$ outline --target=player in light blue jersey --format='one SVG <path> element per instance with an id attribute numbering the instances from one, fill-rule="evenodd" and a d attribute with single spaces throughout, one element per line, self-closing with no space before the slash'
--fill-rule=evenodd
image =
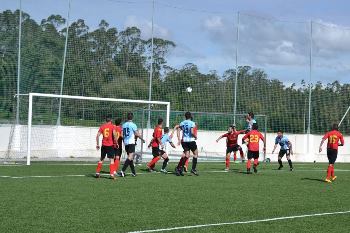
<path id="1" fill-rule="evenodd" d="M 247 126 L 246 129 L 246 133 L 247 133 L 252 130 L 252 127 L 254 123 L 257 123 L 255 119 L 254 118 L 254 114 L 253 112 L 249 112 L 246 117 Z"/>
<path id="2" fill-rule="evenodd" d="M 123 131 L 123 140 L 125 147 L 126 152 L 128 157 L 127 158 L 124 163 L 123 167 L 120 173 L 120 174 L 123 178 L 125 176 L 125 172 L 129 164 L 132 172 L 132 176 L 136 176 L 135 167 L 133 162 L 134 158 L 135 149 L 136 143 L 136 139 L 139 137 L 143 144 L 145 141 L 141 136 L 137 128 L 136 124 L 132 122 L 133 118 L 133 112 L 132 114 L 131 112 L 127 114 L 127 121 L 122 125 Z"/>
<path id="3" fill-rule="evenodd" d="M 183 176 L 183 172 L 184 166 L 187 160 L 190 156 L 190 151 L 192 151 L 193 155 L 191 174 L 198 175 L 196 168 L 198 156 L 198 151 L 196 142 L 197 136 L 195 132 L 195 128 L 196 126 L 195 122 L 192 121 L 192 116 L 190 112 L 186 112 L 185 115 L 185 120 L 181 122 L 178 126 L 174 127 L 177 129 L 178 145 L 182 145 L 184 151 L 184 155 L 182 156 L 178 165 L 176 169 L 176 175 L 179 176 Z M 182 138 L 180 138 L 180 131 L 182 131 Z"/>
<path id="4" fill-rule="evenodd" d="M 169 158 L 166 152 L 167 143 L 168 143 L 174 148 L 176 148 L 172 141 L 172 136 L 173 138 L 174 130 L 170 135 L 169 132 L 170 132 L 169 127 L 165 127 L 164 129 L 164 133 L 161 138 L 160 142 L 161 149 L 159 152 L 160 156 L 164 159 L 162 167 L 160 171 L 164 173 L 168 173 L 166 169 L 167 163 L 168 165 Z"/>
<path id="5" fill-rule="evenodd" d="M 277 133 L 277 137 L 275 139 L 275 144 L 272 153 L 273 154 L 279 143 L 280 147 L 280 150 L 278 156 L 278 160 L 279 166 L 278 170 L 280 170 L 283 168 L 282 159 L 285 154 L 288 161 L 288 163 L 290 167 L 290 171 L 293 171 L 293 167 L 292 162 L 290 156 L 290 154 L 293 154 L 292 148 L 292 144 L 287 137 L 283 135 L 283 131 L 281 130 L 280 129 Z"/>

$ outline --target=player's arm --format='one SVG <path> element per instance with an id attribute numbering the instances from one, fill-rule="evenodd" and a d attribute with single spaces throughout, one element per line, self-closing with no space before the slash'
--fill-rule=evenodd
<path id="1" fill-rule="evenodd" d="M 99 138 L 101 134 L 100 130 L 99 132 L 98 130 L 96 137 L 96 149 L 99 150 L 100 149 L 99 142 Z"/>
<path id="2" fill-rule="evenodd" d="M 169 143 L 173 148 L 177 148 L 176 147 L 173 142 L 169 142 Z"/>
<path id="3" fill-rule="evenodd" d="M 191 128 L 191 133 L 194 137 L 196 141 L 197 139 L 197 135 L 195 133 L 194 128 Z"/>
<path id="4" fill-rule="evenodd" d="M 343 146 L 344 144 L 344 138 L 342 134 L 340 136 L 340 142 L 339 146 Z"/>
<path id="5" fill-rule="evenodd" d="M 114 129 L 113 130 L 113 134 L 114 142 L 116 146 L 116 148 L 119 148 L 118 141 L 119 137 L 119 133 Z"/>
<path id="6" fill-rule="evenodd" d="M 140 139 L 144 144 L 145 142 L 145 141 L 138 130 L 137 130 L 134 132 L 136 137 L 139 138 L 140 138 Z"/>
<path id="7" fill-rule="evenodd" d="M 244 137 L 243 135 L 242 141 L 242 145 L 244 144 L 248 144 L 247 143 L 246 139 L 249 137 L 249 133 L 247 133 Z"/>
<path id="8" fill-rule="evenodd" d="M 325 143 L 326 138 L 328 138 L 328 133 L 326 133 L 323 137 L 320 144 L 319 149 L 319 153 L 322 152 L 322 148 L 324 141 Z"/>
<path id="9" fill-rule="evenodd" d="M 178 145 L 182 144 L 181 143 L 180 135 L 181 127 L 177 127 L 176 131 L 177 129 L 177 131 Z"/>
<path id="10" fill-rule="evenodd" d="M 288 145 L 290 150 L 290 154 L 294 155 L 293 154 L 293 148 L 292 144 L 288 139 Z"/>
<path id="11" fill-rule="evenodd" d="M 273 150 L 272 149 L 272 154 L 273 154 L 277 147 L 278 143 L 277 138 L 275 140 L 275 144 Z"/>
<path id="12" fill-rule="evenodd" d="M 218 139 L 217 137 L 216 142 L 220 142 L 218 141 L 220 140 L 227 135 L 225 134 L 223 135 L 221 135 Z"/>
<path id="13" fill-rule="evenodd" d="M 263 152 L 266 153 L 266 141 L 263 135 L 262 136 L 261 132 L 259 136 L 260 138 L 263 142 Z"/>

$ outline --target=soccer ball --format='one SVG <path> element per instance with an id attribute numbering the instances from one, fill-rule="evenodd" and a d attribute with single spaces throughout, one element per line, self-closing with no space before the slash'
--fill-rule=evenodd
<path id="1" fill-rule="evenodd" d="M 191 87 L 187 87 L 186 90 L 189 94 L 190 93 L 192 92 L 192 88 Z"/>

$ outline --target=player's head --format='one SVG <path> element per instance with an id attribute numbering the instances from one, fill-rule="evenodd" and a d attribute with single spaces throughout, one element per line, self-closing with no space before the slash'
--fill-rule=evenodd
<path id="1" fill-rule="evenodd" d="M 113 119 L 112 118 L 111 114 L 108 114 L 105 119 L 107 121 L 105 122 L 109 122 Z"/>
<path id="2" fill-rule="evenodd" d="M 338 124 L 334 123 L 332 126 L 332 130 L 338 130 L 339 129 Z"/>
<path id="3" fill-rule="evenodd" d="M 162 118 L 158 118 L 158 125 L 164 124 L 163 123 L 163 119 Z"/>
<path id="4" fill-rule="evenodd" d="M 250 119 L 254 119 L 254 113 L 253 112 L 249 112 L 248 115 Z"/>
<path id="5" fill-rule="evenodd" d="M 127 113 L 127 120 L 133 120 L 133 114 L 134 113 L 131 112 Z"/>
<path id="6" fill-rule="evenodd" d="M 258 124 L 256 123 L 255 122 L 252 126 L 252 130 L 258 130 Z"/>
<path id="7" fill-rule="evenodd" d="M 283 135 L 283 131 L 281 129 L 277 131 L 277 133 L 278 137 L 282 137 Z"/>
<path id="8" fill-rule="evenodd" d="M 186 112 L 185 115 L 186 120 L 190 120 L 188 119 L 192 120 L 192 116 L 190 112 Z"/>
<path id="9" fill-rule="evenodd" d="M 169 127 L 165 127 L 164 129 L 164 133 L 169 133 Z"/>
<path id="10" fill-rule="evenodd" d="M 116 118 L 114 123 L 116 124 L 114 125 L 120 125 L 122 123 L 122 119 L 118 117 L 119 118 Z"/>

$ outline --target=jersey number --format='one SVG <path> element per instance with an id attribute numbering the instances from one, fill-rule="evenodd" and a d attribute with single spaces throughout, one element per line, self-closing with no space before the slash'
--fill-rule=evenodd
<path id="1" fill-rule="evenodd" d="M 107 138 L 107 136 L 108 138 L 110 134 L 110 130 L 111 129 L 108 128 L 104 129 L 103 133 L 103 137 Z"/>
<path id="2" fill-rule="evenodd" d="M 259 136 L 257 135 L 250 135 L 250 137 L 249 141 L 252 143 L 257 143 L 259 140 Z"/>
<path id="3" fill-rule="evenodd" d="M 338 137 L 335 135 L 333 135 L 329 137 L 329 140 L 330 144 L 335 144 L 337 140 Z"/>
<path id="4" fill-rule="evenodd" d="M 183 127 L 184 134 L 190 134 L 190 128 L 186 123 Z"/>
<path id="5" fill-rule="evenodd" d="M 123 136 L 124 138 L 128 138 L 130 136 L 130 132 L 129 128 L 124 128 L 123 131 Z"/>

